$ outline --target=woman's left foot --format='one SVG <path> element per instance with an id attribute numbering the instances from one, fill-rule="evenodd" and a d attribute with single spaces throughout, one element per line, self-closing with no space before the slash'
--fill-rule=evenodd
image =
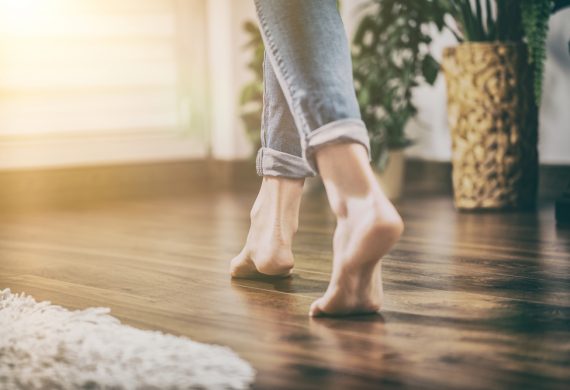
<path id="1" fill-rule="evenodd" d="M 231 260 L 230 271 L 233 278 L 278 277 L 285 277 L 290 275 L 294 264 L 294 260 L 292 252 L 292 241 L 298 227 L 298 219 L 304 179 L 290 179 L 278 177 L 264 177 L 261 188 L 251 211 L 251 224 L 245 246 L 239 254 Z"/>

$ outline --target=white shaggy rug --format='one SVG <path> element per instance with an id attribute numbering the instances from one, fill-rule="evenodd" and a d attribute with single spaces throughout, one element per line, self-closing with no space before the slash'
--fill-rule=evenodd
<path id="1" fill-rule="evenodd" d="M 187 338 L 170 335 L 154 331 L 145 331 L 121 324 L 119 320 L 109 315 L 110 310 L 106 308 L 91 308 L 84 310 L 73 311 L 45 302 L 36 302 L 32 297 L 21 294 L 13 294 L 7 289 L 0 292 L 0 389 L 195 389 L 247 389 L 255 377 L 253 368 L 228 348 L 198 343 Z"/>

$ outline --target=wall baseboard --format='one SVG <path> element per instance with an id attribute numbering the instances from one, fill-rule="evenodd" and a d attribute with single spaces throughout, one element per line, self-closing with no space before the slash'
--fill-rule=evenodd
<path id="1" fill-rule="evenodd" d="M 420 194 L 432 194 L 436 193 L 443 194 L 452 194 L 452 187 L 451 176 L 452 168 L 450 162 L 441 162 L 413 159 L 408 159 L 406 163 L 406 173 L 405 184 L 407 193 Z M 541 165 L 539 169 L 539 199 L 544 200 L 554 200 L 562 194 L 570 181 L 570 165 Z"/>
<path id="2" fill-rule="evenodd" d="M 223 161 L 207 159 L 105 166 L 7 171 L 0 171 L 0 210 L 5 211 L 26 209 L 74 207 L 105 201 L 124 199 L 140 199 L 152 197 L 187 196 L 215 190 L 224 191 L 256 191 L 260 180 L 256 173 L 253 161 Z M 405 195 L 426 196 L 437 194 L 452 194 L 450 163 L 411 159 L 407 161 L 405 183 Z M 570 181 L 570 166 L 555 166 L 545 165 L 540 168 L 540 186 L 539 197 L 543 200 L 553 200 L 560 196 Z"/>
<path id="3" fill-rule="evenodd" d="M 0 171 L 0 210 L 5 211 L 26 209 L 76 207 L 99 202 L 123 199 L 138 199 L 152 197 L 190 195 L 214 189 L 224 190 L 231 189 L 241 190 L 257 186 L 254 163 L 247 161 L 233 162 L 201 159 L 203 160 L 192 160 L 70 168 Z"/>

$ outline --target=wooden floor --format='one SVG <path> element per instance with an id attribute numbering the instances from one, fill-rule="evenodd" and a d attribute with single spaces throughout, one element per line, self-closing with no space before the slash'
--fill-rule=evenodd
<path id="1" fill-rule="evenodd" d="M 253 364 L 258 373 L 254 389 L 361 389 L 420 388 L 431 389 L 570 388 L 570 232 L 555 229 L 552 204 L 542 205 L 538 212 L 469 214 L 455 212 L 449 196 L 407 198 L 397 204 L 406 222 L 406 231 L 399 245 L 384 259 L 385 303 L 382 315 L 345 319 L 310 319 L 307 315 L 310 303 L 325 291 L 331 266 L 331 234 L 335 225 L 322 194 L 304 198 L 299 232 L 295 242 L 296 266 L 293 278 L 280 281 L 232 281 L 228 276 L 228 261 L 240 248 L 248 229 L 248 212 L 255 193 L 243 192 L 211 192 L 184 197 L 118 202 L 67 210 L 5 214 L 0 220 L 0 288 L 7 288 L 72 308 L 106 306 L 125 323 L 191 337 L 197 341 L 227 345 Z"/>

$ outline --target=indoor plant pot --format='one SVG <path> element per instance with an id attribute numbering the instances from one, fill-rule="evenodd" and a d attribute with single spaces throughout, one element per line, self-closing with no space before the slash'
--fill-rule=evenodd
<path id="1" fill-rule="evenodd" d="M 461 209 L 523 208 L 535 206 L 538 176 L 537 134 L 538 113 L 541 97 L 549 19 L 552 14 L 570 6 L 570 0 L 446 0 L 441 2 L 449 16 L 447 26 L 461 44 L 444 52 L 443 69 L 447 81 L 448 103 L 448 118 L 452 135 L 452 152 L 454 198 L 456 206 Z"/>
<path id="2" fill-rule="evenodd" d="M 466 42 L 444 51 L 442 66 L 446 78 L 448 102 L 448 119 L 452 136 L 452 176 L 455 206 L 460 209 L 482 209 L 527 208 L 535 204 L 537 189 L 538 161 L 537 142 L 537 111 L 532 88 L 532 70 L 529 64 L 526 45 L 522 43 L 484 42 Z"/>
<path id="3" fill-rule="evenodd" d="M 385 195 L 390 199 L 397 199 L 402 195 L 404 183 L 405 169 L 405 160 L 404 149 L 395 149 L 390 151 L 389 160 L 386 166 L 383 170 L 377 169 L 373 169 L 376 177 Z"/>

